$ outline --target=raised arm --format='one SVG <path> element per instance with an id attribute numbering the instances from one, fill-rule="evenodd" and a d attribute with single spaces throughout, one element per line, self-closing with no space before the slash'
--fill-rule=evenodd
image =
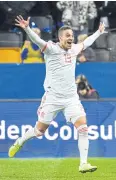
<path id="1" fill-rule="evenodd" d="M 47 42 L 40 38 L 29 26 L 30 17 L 29 16 L 27 20 L 24 20 L 22 16 L 20 15 L 14 20 L 16 21 L 15 25 L 20 27 L 23 28 L 28 35 L 29 37 L 32 41 L 34 43 L 38 45 L 42 51 L 44 51 L 47 45 Z"/>
<path id="2" fill-rule="evenodd" d="M 96 32 L 84 40 L 82 43 L 78 44 L 80 52 L 93 44 L 94 42 L 101 34 L 106 33 L 105 31 L 105 27 L 104 23 L 100 23 L 99 28 Z"/>

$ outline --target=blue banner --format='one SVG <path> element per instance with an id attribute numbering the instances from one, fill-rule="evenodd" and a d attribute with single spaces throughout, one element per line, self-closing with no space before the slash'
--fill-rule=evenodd
<path id="1" fill-rule="evenodd" d="M 41 98 L 44 93 L 43 82 L 44 84 L 45 72 L 45 64 L 0 64 L 0 99 L 29 99 L 33 98 L 33 99 L 37 98 Z M 99 93 L 101 98 L 115 98 L 116 96 L 116 79 L 115 81 L 116 73 L 116 62 L 101 62 L 99 63 L 95 62 L 93 63 L 83 63 L 79 65 L 77 65 L 76 72 L 76 76 L 80 74 L 85 74 L 89 82 Z"/>
<path id="2" fill-rule="evenodd" d="M 86 111 L 87 115 L 89 130 L 89 137 L 90 141 L 89 156 L 92 157 L 116 157 L 116 149 L 115 151 L 116 143 L 116 102 L 112 101 L 93 101 L 91 102 L 82 102 Z M 63 114 L 59 113 L 57 117 L 53 122 L 43 137 L 39 138 L 32 139 L 26 143 L 16 157 L 25 157 L 23 158 L 30 157 L 79 157 L 79 153 L 77 143 L 77 132 L 75 128 L 70 124 L 66 124 Z M 37 120 L 37 109 L 40 103 L 41 102 L 24 102 L 18 101 L 16 102 L 0 102 L 0 111 L 1 109 L 0 116 L 0 158 L 4 157 L 8 157 L 8 150 L 9 148 L 19 136 L 23 135 L 26 131 L 28 129 L 35 125 L 35 123 Z"/>

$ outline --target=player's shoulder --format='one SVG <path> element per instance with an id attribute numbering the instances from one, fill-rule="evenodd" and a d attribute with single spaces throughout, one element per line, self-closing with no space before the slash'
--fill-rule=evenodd
<path id="1" fill-rule="evenodd" d="M 58 43 L 56 43 L 52 41 L 48 41 L 48 46 L 51 47 L 52 52 L 56 52 L 55 53 L 59 51 L 59 48 Z"/>
<path id="2" fill-rule="evenodd" d="M 70 49 L 74 50 L 79 48 L 81 43 L 76 43 L 78 44 L 73 43 L 72 46 L 72 48 Z"/>
<path id="3" fill-rule="evenodd" d="M 58 44 L 54 42 L 50 40 L 49 39 L 48 44 L 54 45 L 52 46 L 56 46 Z"/>
<path id="4" fill-rule="evenodd" d="M 50 48 L 55 49 L 57 47 L 57 43 L 54 42 L 50 40 L 47 42 L 47 46 L 52 47 Z"/>
<path id="5" fill-rule="evenodd" d="M 76 49 L 77 45 L 78 44 L 73 43 L 71 49 L 71 51 L 74 51 Z"/>
<path id="6" fill-rule="evenodd" d="M 73 48 L 77 47 L 78 44 L 73 43 L 72 45 L 72 49 Z"/>
<path id="7" fill-rule="evenodd" d="M 78 43 L 76 44 L 72 44 L 72 49 L 71 47 L 72 52 L 74 52 L 77 56 L 83 49 L 83 43 Z"/>

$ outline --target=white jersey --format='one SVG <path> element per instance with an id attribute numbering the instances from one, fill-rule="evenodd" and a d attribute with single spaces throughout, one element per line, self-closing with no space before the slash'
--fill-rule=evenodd
<path id="1" fill-rule="evenodd" d="M 50 89 L 51 92 L 55 93 L 56 96 L 65 97 L 71 97 L 77 93 L 77 90 L 75 82 L 75 74 L 76 58 L 82 49 L 86 49 L 88 47 L 102 34 L 99 30 L 97 31 L 92 35 L 87 38 L 83 43 L 83 47 L 82 47 L 82 43 L 78 44 L 73 44 L 71 49 L 70 49 L 66 51 L 59 46 L 59 43 L 53 43 L 52 41 L 46 42 L 39 37 L 33 30 L 31 30 L 29 26 L 25 28 L 26 33 L 27 33 L 32 41 L 39 46 L 42 51 L 45 55 L 44 57 L 46 64 L 46 76 L 44 84 L 45 91 L 47 91 Z"/>
<path id="2" fill-rule="evenodd" d="M 55 94 L 56 96 L 63 97 L 71 97 L 77 93 L 77 88 L 75 82 L 75 74 L 76 58 L 80 51 L 81 46 L 80 48 L 79 44 L 73 44 L 71 49 L 67 50 L 67 51 L 63 49 L 59 46 L 59 43 L 54 43 L 51 41 L 49 41 L 44 49 L 44 57 L 46 64 L 46 79 L 45 77 L 44 85 L 45 91 L 49 90 Z"/>
<path id="3" fill-rule="evenodd" d="M 83 43 L 77 44 L 73 44 L 71 49 L 67 50 L 67 51 L 63 49 L 59 46 L 59 43 L 53 43 L 52 41 L 46 42 L 39 37 L 36 33 L 31 30 L 29 26 L 25 28 L 26 33 L 27 33 L 32 41 L 39 46 L 42 52 L 44 52 L 44 57 L 46 64 L 46 76 L 44 84 L 45 91 L 46 91 L 42 99 L 40 106 L 38 110 L 38 121 L 42 122 L 49 125 L 51 122 L 56 116 L 58 112 L 62 110 L 68 122 L 72 122 L 74 124 L 80 117 L 84 117 L 86 115 L 82 105 L 80 102 L 79 97 L 77 93 L 77 88 L 75 82 L 75 74 L 76 58 L 82 49 L 85 49 L 91 45 L 100 34 L 100 31 L 98 31 L 85 40 Z"/>

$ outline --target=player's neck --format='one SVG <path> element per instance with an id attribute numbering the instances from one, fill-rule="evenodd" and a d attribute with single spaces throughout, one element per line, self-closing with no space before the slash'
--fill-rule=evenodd
<path id="1" fill-rule="evenodd" d="M 66 51 L 68 51 L 67 47 L 66 49 L 60 42 L 58 43 L 60 47 L 61 48 Z"/>

